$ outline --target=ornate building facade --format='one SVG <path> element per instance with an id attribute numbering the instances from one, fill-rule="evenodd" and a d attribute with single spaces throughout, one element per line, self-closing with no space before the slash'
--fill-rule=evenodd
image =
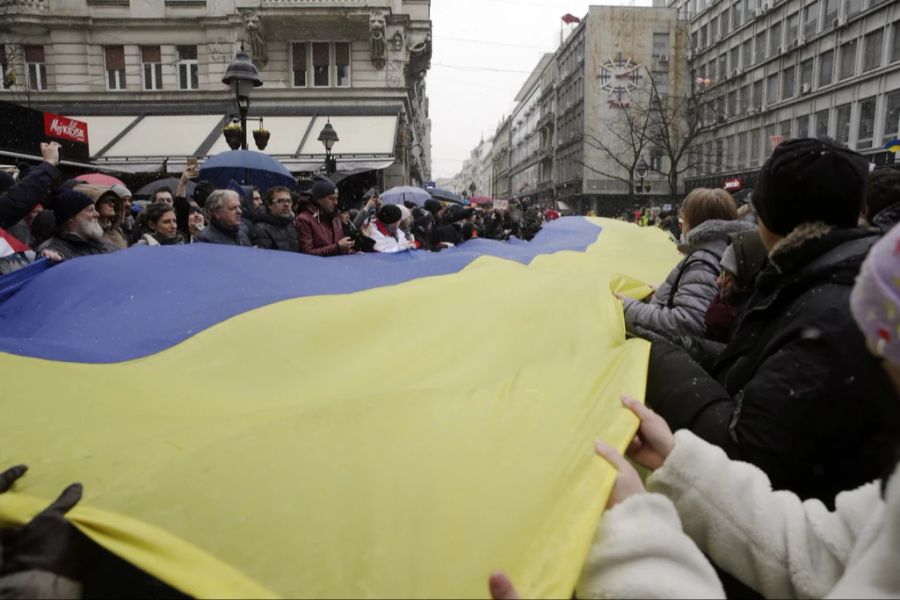
<path id="1" fill-rule="evenodd" d="M 180 170 L 189 156 L 205 157 L 228 149 L 220 131 L 238 113 L 230 89 L 220 81 L 237 51 L 244 47 L 258 69 L 264 85 L 252 91 L 249 129 L 259 128 L 259 117 L 271 136 L 267 150 L 296 172 L 317 171 L 323 165 L 325 150 L 317 137 L 325 123 L 330 122 L 340 138 L 332 150 L 342 175 L 374 171 L 383 186 L 423 182 L 430 176 L 431 134 L 425 78 L 430 66 L 432 42 L 429 0 L 67 0 L 0 0 L 0 99 L 66 115 L 87 122 L 93 163 L 125 171 Z"/>

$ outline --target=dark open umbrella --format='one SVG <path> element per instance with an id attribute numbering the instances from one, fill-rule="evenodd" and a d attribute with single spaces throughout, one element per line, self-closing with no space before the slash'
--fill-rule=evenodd
<path id="1" fill-rule="evenodd" d="M 169 177 L 160 180 L 154 181 L 143 186 L 133 195 L 136 197 L 150 197 L 158 189 L 162 187 L 168 187 L 175 194 L 179 182 L 179 178 L 173 177 Z M 192 181 L 188 181 L 186 184 L 186 193 L 187 197 L 192 197 L 194 190 L 196 184 Z"/>
<path id="2" fill-rule="evenodd" d="M 296 184 L 293 176 L 287 168 L 281 163 L 267 154 L 249 150 L 235 150 L 218 154 L 206 160 L 200 171 L 200 178 L 210 181 L 218 187 L 224 189 L 232 180 L 241 185 L 251 185 L 263 192 L 272 186 L 285 186 L 295 190 Z"/>
<path id="3" fill-rule="evenodd" d="M 433 198 L 443 201 L 451 202 L 462 205 L 468 204 L 468 201 L 460 195 L 449 190 L 438 188 L 429 188 L 427 190 Z"/>

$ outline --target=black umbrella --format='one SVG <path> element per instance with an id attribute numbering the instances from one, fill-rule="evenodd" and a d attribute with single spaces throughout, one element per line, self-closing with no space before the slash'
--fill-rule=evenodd
<path id="1" fill-rule="evenodd" d="M 145 196 L 150 198 L 157 189 L 164 187 L 168 187 L 174 195 L 177 189 L 180 179 L 176 177 L 170 177 L 152 182 L 141 187 L 133 196 L 137 197 Z M 189 180 L 186 184 L 186 192 L 187 197 L 192 197 L 195 186 L 194 182 Z"/>
<path id="2" fill-rule="evenodd" d="M 462 205 L 468 204 L 468 201 L 460 195 L 449 190 L 437 188 L 426 188 L 433 198 L 443 201 L 451 202 Z"/>

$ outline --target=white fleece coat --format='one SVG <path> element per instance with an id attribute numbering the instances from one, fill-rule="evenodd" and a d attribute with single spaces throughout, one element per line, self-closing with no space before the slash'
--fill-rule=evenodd
<path id="1" fill-rule="evenodd" d="M 817 500 L 803 502 L 791 492 L 773 492 L 765 474 L 754 466 L 728 459 L 722 451 L 685 430 L 677 432 L 675 448 L 664 465 L 648 479 L 648 494 L 636 495 L 608 511 L 598 528 L 598 535 L 587 559 L 576 593 L 579 598 L 667 598 L 671 597 L 724 598 L 724 591 L 712 568 L 699 551 L 705 552 L 716 564 L 768 598 L 871 598 L 900 597 L 900 467 L 891 480 L 884 500 L 880 481 L 838 495 L 833 513 Z"/>

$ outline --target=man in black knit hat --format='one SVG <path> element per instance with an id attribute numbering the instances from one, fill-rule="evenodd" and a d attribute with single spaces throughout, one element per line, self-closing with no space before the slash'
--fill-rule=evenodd
<path id="1" fill-rule="evenodd" d="M 81 192 L 68 190 L 59 193 L 52 197 L 49 203 L 56 220 L 56 229 L 53 236 L 42 245 L 39 250 L 56 252 L 63 260 L 82 256 L 108 253 L 119 249 L 102 239 L 104 231 L 98 221 L 99 215 L 92 199 Z"/>
<path id="2" fill-rule="evenodd" d="M 873 398 L 886 387 L 849 312 L 849 295 L 860 265 L 877 237 L 872 229 L 856 227 L 868 176 L 868 162 L 863 156 L 824 140 L 800 139 L 781 144 L 762 168 L 754 195 L 761 235 L 769 257 L 737 322 L 733 338 L 722 353 L 702 364 L 671 344 L 653 343 L 648 380 L 647 404 L 665 417 L 673 429 L 686 428 L 724 449 L 731 458 L 752 463 L 767 473 L 776 489 L 791 490 L 803 498 L 817 498 L 831 506 L 836 495 L 878 477 L 883 422 Z"/>

